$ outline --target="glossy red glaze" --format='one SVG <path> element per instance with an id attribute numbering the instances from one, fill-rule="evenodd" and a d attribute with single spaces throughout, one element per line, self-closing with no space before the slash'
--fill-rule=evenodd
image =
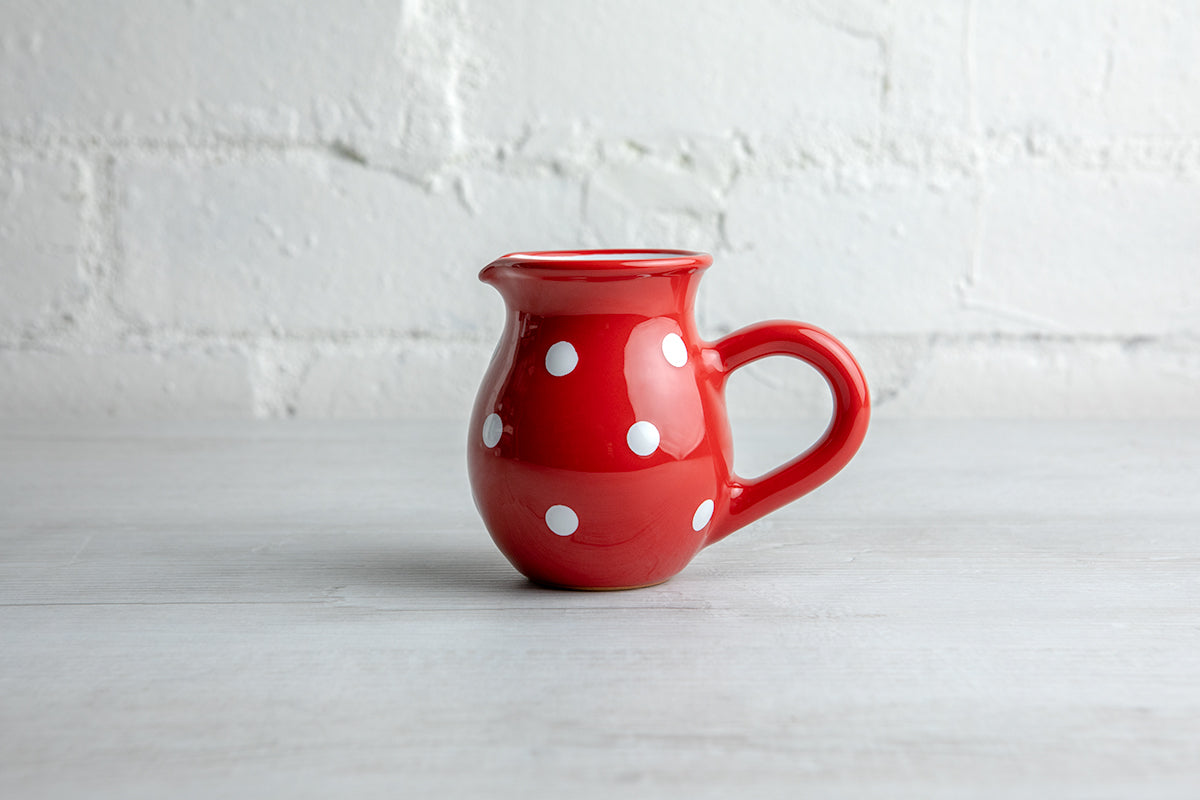
<path id="1" fill-rule="evenodd" d="M 571 588 L 602 589 L 653 585 L 679 572 L 700 549 L 806 493 L 830 478 L 850 460 L 864 439 L 869 417 L 868 389 L 862 371 L 847 350 L 825 331 L 799 322 L 777 321 L 757 323 L 711 343 L 700 339 L 691 313 L 700 275 L 712 262 L 707 254 L 673 250 L 609 251 L 511 254 L 483 269 L 480 279 L 497 287 L 507 304 L 506 325 L 477 397 L 470 423 L 467 461 L 475 502 L 494 541 L 519 571 L 538 583 Z M 824 436 L 803 454 L 759 479 L 747 480 L 733 474 L 731 438 L 723 392 L 731 371 L 771 354 L 791 356 L 811 364 L 828 380 L 834 396 L 834 416 Z"/>

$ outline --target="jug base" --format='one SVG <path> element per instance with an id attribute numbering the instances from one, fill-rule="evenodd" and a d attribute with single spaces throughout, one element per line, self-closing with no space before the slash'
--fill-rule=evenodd
<path id="1" fill-rule="evenodd" d="M 578 586 L 561 584 L 529 578 L 530 582 L 540 587 L 549 589 L 570 591 L 593 592 L 627 591 L 652 587 L 666 583 L 670 578 L 664 579 L 642 584 L 623 586 Z"/>

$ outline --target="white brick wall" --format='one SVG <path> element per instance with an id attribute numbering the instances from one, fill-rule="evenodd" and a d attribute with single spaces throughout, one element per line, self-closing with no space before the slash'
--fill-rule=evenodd
<path id="1" fill-rule="evenodd" d="M 459 0 L 319 2 L 14 0 L 0 5 L 0 416 L 401 416 L 463 418 L 500 328 L 501 300 L 474 276 L 492 257 L 512 250 L 583 246 L 700 248 L 716 256 L 698 299 L 701 326 L 711 337 L 763 317 L 796 317 L 830 328 L 861 356 L 881 416 L 1200 417 L 1200 4 L 1190 0 L 1021 0 L 654 2 Z M 819 415 L 829 405 L 819 381 L 799 365 L 771 362 L 746 371 L 731 385 L 731 403 L 741 416 Z"/>

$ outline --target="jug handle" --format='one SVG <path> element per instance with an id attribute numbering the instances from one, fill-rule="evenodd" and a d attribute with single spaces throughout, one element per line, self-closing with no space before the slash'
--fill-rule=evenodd
<path id="1" fill-rule="evenodd" d="M 870 414 L 869 390 L 861 368 L 846 348 L 834 337 L 817 327 L 800 322 L 777 320 L 754 324 L 734 332 L 711 345 L 718 357 L 716 365 L 722 388 L 730 373 L 746 364 L 770 356 L 781 355 L 794 357 L 814 367 L 825 379 L 831 388 L 834 402 L 831 422 L 821 438 L 803 453 L 779 467 L 755 479 L 746 479 L 731 473 L 726 512 L 720 514 L 705 545 L 710 544 L 806 494 L 828 480 L 845 466 L 858 450 L 865 436 Z"/>

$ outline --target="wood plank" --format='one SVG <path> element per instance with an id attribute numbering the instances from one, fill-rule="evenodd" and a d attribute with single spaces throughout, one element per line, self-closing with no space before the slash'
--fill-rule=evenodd
<path id="1" fill-rule="evenodd" d="M 0 791 L 4 797 L 404 794 L 607 797 L 624 790 L 675 797 L 794 796 L 799 791 L 834 797 L 1196 796 L 1200 774 L 1200 427 L 1121 423 L 994 423 L 879 423 L 853 466 L 817 493 L 702 553 L 684 573 L 661 587 L 619 594 L 558 592 L 533 587 L 513 572 L 484 534 L 467 495 L 460 430 L 451 425 L 218 423 L 119 429 L 6 427 L 0 434 Z M 796 448 L 776 426 L 740 427 L 739 446 L 765 467 Z"/>

